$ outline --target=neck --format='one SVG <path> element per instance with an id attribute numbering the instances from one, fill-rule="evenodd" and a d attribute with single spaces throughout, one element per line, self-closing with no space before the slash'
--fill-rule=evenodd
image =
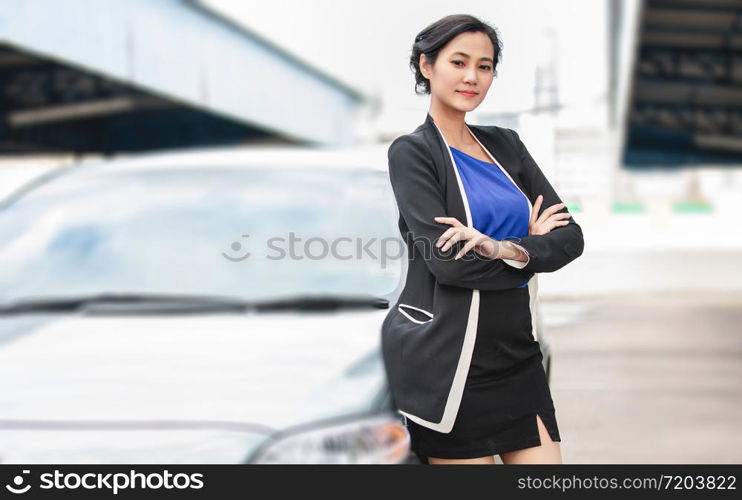
<path id="1" fill-rule="evenodd" d="M 465 118 L 466 112 L 449 107 L 441 106 L 437 100 L 433 100 L 428 113 L 432 117 L 435 124 L 441 131 L 449 144 L 455 147 L 461 145 L 469 145 L 475 142 L 466 128 Z"/>

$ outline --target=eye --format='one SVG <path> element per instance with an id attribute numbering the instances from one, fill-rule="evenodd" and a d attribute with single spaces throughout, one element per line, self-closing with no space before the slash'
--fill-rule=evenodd
<path id="1" fill-rule="evenodd" d="M 489 71 L 492 67 L 488 65 L 481 65 L 483 66 L 479 66 L 482 68 Z"/>
<path id="2" fill-rule="evenodd" d="M 451 62 L 454 63 L 452 64 L 458 65 L 459 63 L 463 65 L 464 63 L 462 61 L 458 60 L 455 60 Z"/>

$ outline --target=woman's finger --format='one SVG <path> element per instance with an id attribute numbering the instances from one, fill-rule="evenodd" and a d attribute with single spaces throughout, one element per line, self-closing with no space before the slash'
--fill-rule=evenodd
<path id="1" fill-rule="evenodd" d="M 557 213 L 559 214 L 554 214 L 550 216 L 548 220 L 543 223 L 548 225 L 548 233 L 552 229 L 558 225 L 560 226 L 568 224 L 571 214 L 567 213 Z"/>
<path id="2" fill-rule="evenodd" d="M 454 260 L 458 260 L 460 257 L 464 255 L 472 249 L 478 244 L 478 240 L 475 238 L 473 238 L 467 242 L 462 249 L 458 252 L 454 258 Z"/>
<path id="3" fill-rule="evenodd" d="M 544 222 L 555 212 L 565 207 L 564 203 L 560 203 L 558 204 L 552 205 L 552 206 L 544 210 L 544 211 L 539 218 L 537 222 Z"/>
<path id="4" fill-rule="evenodd" d="M 547 234 L 549 232 L 556 227 L 561 226 L 563 226 L 569 223 L 569 220 L 560 220 L 556 221 L 550 221 L 544 226 L 549 229 L 546 230 Z"/>
<path id="5" fill-rule="evenodd" d="M 559 213 L 554 214 L 549 218 L 552 219 L 556 219 L 556 220 L 569 218 L 573 215 L 568 212 L 561 212 Z"/>
<path id="6" fill-rule="evenodd" d="M 455 227 L 463 227 L 462 223 L 458 221 L 458 219 L 451 217 L 435 217 L 435 221 L 444 223 L 451 224 Z"/>
<path id="7" fill-rule="evenodd" d="M 473 240 L 477 241 L 484 236 L 480 232 L 473 228 L 465 227 L 454 228 L 454 230 L 457 231 L 455 237 L 450 238 L 446 245 L 440 249 L 443 251 L 446 251 L 453 246 L 453 244 L 459 241 Z"/>
<path id="8" fill-rule="evenodd" d="M 456 231 L 456 229 L 452 227 L 452 228 L 447 229 L 438 239 L 436 243 L 436 247 L 439 247 L 443 245 Z"/>
<path id="9" fill-rule="evenodd" d="M 564 208 L 566 204 L 562 203 L 558 203 L 558 204 L 553 205 L 546 209 L 544 211 L 541 215 L 542 218 L 547 218 L 556 212 Z"/>
<path id="10" fill-rule="evenodd" d="M 538 195 L 533 207 L 529 225 L 535 223 L 536 220 L 540 209 L 543 198 L 543 196 L 542 195 Z"/>
<path id="11" fill-rule="evenodd" d="M 443 245 L 440 247 L 441 251 L 447 251 L 457 240 L 458 242 L 458 234 L 459 233 L 455 232 L 448 237 L 446 241 L 444 241 Z"/>
<path id="12" fill-rule="evenodd" d="M 463 235 L 463 231 L 457 231 L 454 235 L 449 238 L 447 242 L 441 247 L 441 251 L 447 251 L 457 242 L 461 239 Z"/>

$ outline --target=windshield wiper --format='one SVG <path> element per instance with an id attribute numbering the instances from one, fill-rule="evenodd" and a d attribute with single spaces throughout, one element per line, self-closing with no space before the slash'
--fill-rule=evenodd
<path id="1" fill-rule="evenodd" d="M 177 312 L 182 312 L 204 310 L 224 310 L 243 311 L 247 308 L 245 302 L 237 299 L 209 296 L 152 294 L 101 293 L 90 295 L 63 297 L 38 297 L 23 299 L 7 304 L 0 305 L 0 314 L 17 314 L 41 312 L 103 312 L 128 311 L 145 312 L 149 310 L 156 312 L 170 311 Z"/>
<path id="2" fill-rule="evenodd" d="M 287 310 L 312 311 L 322 311 L 346 309 L 366 309 L 370 308 L 385 309 L 389 308 L 389 301 L 383 298 L 372 296 L 356 296 L 328 295 L 322 296 L 308 295 L 277 299 L 254 303 L 254 308 L 258 311 L 262 312 Z"/>
<path id="3" fill-rule="evenodd" d="M 253 302 L 231 297 L 188 295 L 102 293 L 93 295 L 66 297 L 42 297 L 19 300 L 11 303 L 0 305 L 0 315 L 33 313 L 78 312 L 89 314 L 107 314 L 116 313 L 143 314 L 229 312 L 239 313 L 253 311 L 261 312 L 286 310 L 307 311 L 365 308 L 388 308 L 389 303 L 386 299 L 369 296 L 304 296 L 275 299 L 259 302 Z"/>

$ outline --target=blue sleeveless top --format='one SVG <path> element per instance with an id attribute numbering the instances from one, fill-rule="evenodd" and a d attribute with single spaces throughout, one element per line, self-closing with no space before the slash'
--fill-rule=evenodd
<path id="1" fill-rule="evenodd" d="M 518 188 L 497 165 L 478 159 L 450 146 L 467 198 L 471 214 L 473 227 L 484 234 L 498 240 L 510 237 L 524 237 L 528 235 L 530 214 L 528 202 Z M 517 287 L 522 288 L 527 286 L 527 282 Z"/>

